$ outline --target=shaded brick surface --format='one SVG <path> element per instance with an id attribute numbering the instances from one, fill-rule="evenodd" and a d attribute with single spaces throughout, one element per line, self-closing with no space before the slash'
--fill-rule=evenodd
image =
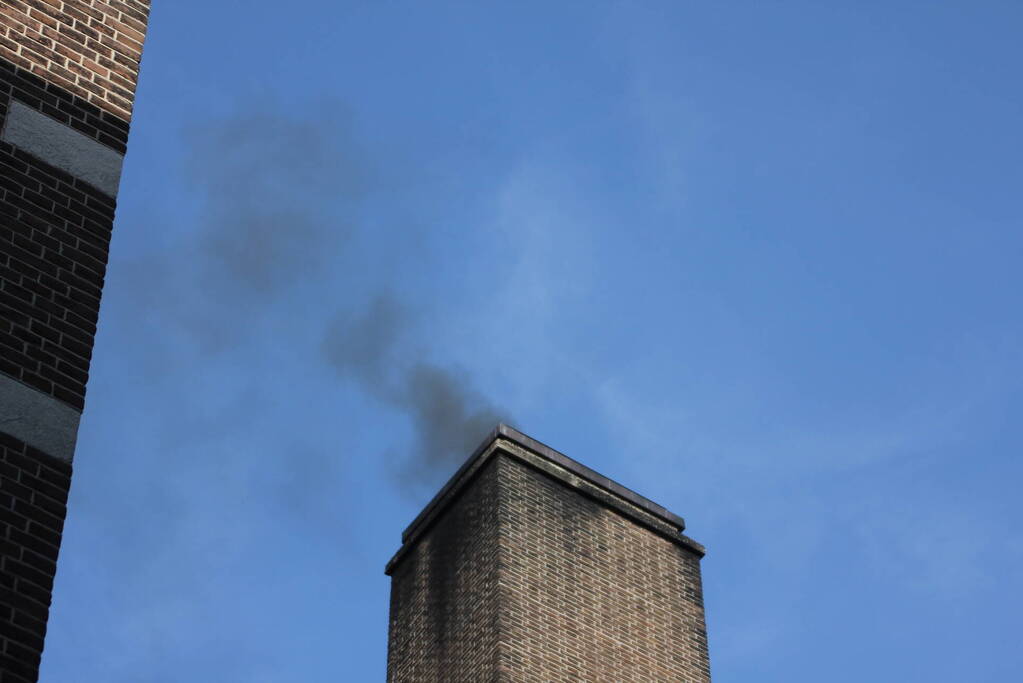
<path id="1" fill-rule="evenodd" d="M 37 678 L 66 508 L 72 467 L 0 431 L 0 682 L 35 682 Z"/>
<path id="2" fill-rule="evenodd" d="M 388 681 L 431 681 L 472 682 L 498 681 L 499 591 L 498 577 L 499 521 L 497 468 L 490 462 L 478 476 L 474 486 L 463 494 L 457 503 L 450 507 L 396 569 L 392 577 L 388 666 Z"/>
<path id="3" fill-rule="evenodd" d="M 625 505 L 614 506 L 587 493 L 577 480 L 559 478 L 499 449 L 423 531 L 411 539 L 391 566 L 392 584 L 388 681 L 393 683 L 411 681 L 678 681 L 706 683 L 710 678 L 700 570 L 702 547 L 681 536 L 680 528 L 668 535 L 657 525 L 643 523 L 642 513 Z"/>

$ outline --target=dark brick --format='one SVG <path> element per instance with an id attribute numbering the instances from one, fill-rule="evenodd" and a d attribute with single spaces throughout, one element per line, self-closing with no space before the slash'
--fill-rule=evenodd
<path id="1" fill-rule="evenodd" d="M 10 527 L 9 532 L 12 530 L 23 530 L 28 528 L 28 520 L 17 514 L 7 508 L 0 508 L 0 523 L 1 523 Z"/>
<path id="2" fill-rule="evenodd" d="M 37 600 L 31 596 L 24 594 L 7 586 L 0 586 L 0 603 L 11 608 L 16 612 L 19 612 L 32 618 L 41 621 L 45 621 L 47 616 L 49 602 L 42 602 Z"/>
<path id="3" fill-rule="evenodd" d="M 18 661 L 31 665 L 38 666 L 40 657 L 41 650 L 36 650 L 22 645 L 11 640 L 7 640 L 4 650 L 6 655 Z"/>
<path id="4" fill-rule="evenodd" d="M 26 564 L 42 573 L 51 577 L 55 574 L 57 557 L 53 556 L 45 556 L 30 551 L 26 549 L 22 551 L 21 560 Z"/>
<path id="5" fill-rule="evenodd" d="M 53 387 L 53 396 L 58 399 L 80 410 L 84 408 L 84 387 L 80 393 L 62 386 L 58 385 Z"/>
<path id="6" fill-rule="evenodd" d="M 6 477 L 16 481 L 20 478 L 21 470 L 12 464 L 5 461 L 0 461 L 0 477 Z M 7 505 L 7 506 L 10 510 L 14 507 L 11 505 Z M 0 505 L 4 505 L 1 502 Z"/>
<path id="7" fill-rule="evenodd" d="M 15 576 L 19 581 L 15 584 L 20 588 L 22 581 L 26 581 L 37 587 L 46 591 L 52 590 L 53 577 L 53 573 L 41 571 L 21 561 L 8 557 L 3 557 L 3 571 Z"/>
<path id="8" fill-rule="evenodd" d="M 4 675 L 2 680 L 6 682 L 9 680 L 13 683 L 35 683 L 38 679 L 38 664 L 30 665 L 16 659 L 10 656 L 0 654 L 0 669 Z"/>
<path id="9" fill-rule="evenodd" d="M 58 553 L 58 548 L 53 546 L 38 539 L 33 534 L 18 530 L 12 529 L 10 536 L 10 540 L 25 549 L 25 552 L 32 552 L 42 557 L 51 557 L 55 563 Z M 21 556 L 14 556 L 18 558 Z"/>
<path id="10" fill-rule="evenodd" d="M 19 499 L 15 501 L 14 512 L 28 519 L 30 523 L 35 522 L 52 531 L 59 532 L 63 525 L 63 515 L 53 515 L 42 506 L 35 502 L 28 502 Z"/>
<path id="11" fill-rule="evenodd" d="M 46 588 L 27 581 L 23 581 L 19 579 L 16 582 L 16 591 L 27 599 L 27 604 L 35 604 L 39 609 L 46 610 L 42 613 L 47 614 L 52 600 L 50 588 Z M 28 610 L 28 606 L 22 608 Z"/>
<path id="12" fill-rule="evenodd" d="M 10 616 L 0 622 L 0 638 L 4 638 L 9 639 L 22 647 L 27 651 L 32 652 L 41 653 L 43 645 L 43 639 L 41 635 L 28 630 L 18 625 L 13 622 L 13 609 Z"/>
<path id="13" fill-rule="evenodd" d="M 0 490 L 14 497 L 18 500 L 28 503 L 31 501 L 33 492 L 30 488 L 19 483 L 9 478 L 2 478 L 0 481 Z"/>
<path id="14" fill-rule="evenodd" d="M 53 485 L 64 488 L 69 488 L 71 477 L 71 465 L 49 457 L 49 462 L 41 461 L 38 476 Z"/>
<path id="15" fill-rule="evenodd" d="M 24 610 L 8 608 L 12 614 L 9 617 L 15 624 L 31 632 L 40 634 L 44 636 L 46 631 L 46 621 L 35 617 Z"/>

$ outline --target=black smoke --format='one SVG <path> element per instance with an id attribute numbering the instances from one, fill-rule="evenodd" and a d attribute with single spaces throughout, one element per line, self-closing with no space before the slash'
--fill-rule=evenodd
<path id="1" fill-rule="evenodd" d="M 191 196 L 194 227 L 176 242 L 121 267 L 131 274 L 131 296 L 142 318 L 173 329 L 165 346 L 154 345 L 148 361 L 156 371 L 189 372 L 189 362 L 227 362 L 242 349 L 283 347 L 324 364 L 384 408 L 407 417 L 414 443 L 388 462 L 397 483 L 431 486 L 468 454 L 500 419 L 498 412 L 462 369 L 432 361 L 432 348 L 410 311 L 431 313 L 431 301 L 403 301 L 385 275 L 352 275 L 366 270 L 347 266 L 376 258 L 362 235 L 366 198 L 380 192 L 397 197 L 401 190 L 386 186 L 387 168 L 360 141 L 354 124 L 344 107 L 328 101 L 298 113 L 268 104 L 191 128 L 184 137 L 182 170 Z M 289 469 L 287 491 L 305 491 Z M 334 299 L 327 292 L 361 292 Z M 304 325 L 292 325 L 297 311 L 301 311 Z M 395 238 L 404 238 L 401 225 L 392 227 Z M 295 468 L 316 473 L 322 465 Z M 378 281 L 355 280 L 374 276 Z"/>
<path id="2" fill-rule="evenodd" d="M 491 402 L 472 388 L 470 378 L 464 373 L 425 360 L 425 352 L 416 350 L 418 339 L 411 310 L 388 291 L 381 291 L 356 315 L 338 315 L 329 327 L 323 343 L 324 356 L 341 377 L 353 382 L 365 393 L 409 417 L 415 436 L 415 446 L 395 470 L 401 482 L 409 486 L 434 481 L 439 473 L 452 471 L 452 467 L 467 456 L 503 417 Z"/>

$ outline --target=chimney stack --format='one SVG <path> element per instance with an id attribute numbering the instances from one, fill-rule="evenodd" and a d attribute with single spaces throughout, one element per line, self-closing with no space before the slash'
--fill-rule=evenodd
<path id="1" fill-rule="evenodd" d="M 403 533 L 401 547 L 385 568 L 392 578 L 387 679 L 390 683 L 437 681 L 658 681 L 710 682 L 700 567 L 705 548 L 683 534 L 684 519 L 512 428 L 500 424 Z"/>

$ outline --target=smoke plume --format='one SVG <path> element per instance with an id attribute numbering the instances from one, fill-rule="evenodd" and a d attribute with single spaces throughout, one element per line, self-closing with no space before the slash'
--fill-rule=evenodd
<path id="1" fill-rule="evenodd" d="M 432 482 L 438 472 L 450 471 L 453 465 L 466 457 L 502 418 L 491 402 L 472 389 L 468 378 L 462 373 L 424 360 L 425 354 L 415 349 L 414 321 L 408 307 L 399 302 L 388 290 L 375 296 L 366 308 L 355 316 L 338 315 L 329 327 L 323 343 L 324 356 L 340 375 L 353 382 L 363 391 L 408 416 L 416 437 L 412 453 L 395 469 L 402 484 L 414 486 L 424 481 Z"/>
<path id="2" fill-rule="evenodd" d="M 359 237 L 365 200 L 375 192 L 397 193 L 382 186 L 378 160 L 358 143 L 353 124 L 342 107 L 330 102 L 295 115 L 269 105 L 198 127 L 188 132 L 182 165 L 193 197 L 196 229 L 181 236 L 170 248 L 153 251 L 129 264 L 133 301 L 155 325 L 172 328 L 160 359 L 152 364 L 161 372 L 174 365 L 163 359 L 181 353 L 181 346 L 194 349 L 193 362 L 235 356 L 243 349 L 252 354 L 284 348 L 334 368 L 342 378 L 387 408 L 407 416 L 415 440 L 406 456 L 392 462 L 398 483 L 424 482 L 432 486 L 442 471 L 468 455 L 499 419 L 492 403 L 476 391 L 465 372 L 429 360 L 432 349 L 410 314 L 412 306 L 399 298 L 388 282 L 355 266 L 378 258 Z M 362 293 L 337 302 L 324 294 L 336 291 Z M 431 310 L 430 302 L 415 301 L 415 310 Z M 179 369 L 189 368 L 187 359 L 176 363 Z"/>

